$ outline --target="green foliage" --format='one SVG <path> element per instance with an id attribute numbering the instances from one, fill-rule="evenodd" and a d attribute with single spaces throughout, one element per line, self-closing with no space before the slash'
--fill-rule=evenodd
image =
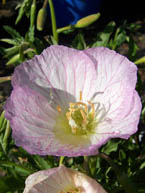
<path id="1" fill-rule="evenodd" d="M 18 24 L 18 23 L 22 18 L 25 13 L 28 17 L 29 15 L 29 11 L 31 8 L 32 0 L 23 0 L 22 4 L 19 4 L 19 12 L 15 23 Z"/>
<path id="2" fill-rule="evenodd" d="M 116 25 L 114 21 L 113 21 L 109 23 L 108 24 L 103 31 L 102 31 L 98 34 L 97 35 L 97 39 L 94 44 L 90 47 L 96 47 L 100 46 L 109 47 L 109 44 L 110 38 L 115 28 L 115 24 Z"/>
<path id="3" fill-rule="evenodd" d="M 78 33 L 75 37 L 72 43 L 72 47 L 80 50 L 86 49 L 87 46 L 86 45 L 83 34 L 82 33 Z"/>
<path id="4" fill-rule="evenodd" d="M 24 61 L 31 58 L 36 54 L 40 54 L 44 48 L 43 42 L 38 39 L 39 38 L 34 38 L 34 32 L 35 34 L 34 26 L 29 28 L 28 32 L 25 35 L 25 37 L 21 36 L 16 30 L 8 26 L 4 26 L 4 29 L 10 34 L 12 38 L 10 39 L 6 38 L 2 38 L 0 41 L 2 41 L 8 44 L 12 45 L 12 47 L 3 49 L 5 54 L 4 55 L 5 58 L 8 58 L 8 62 L 5 64 L 10 65 L 14 65 L 14 66 L 19 64 Z M 39 41 L 39 45 L 38 47 L 38 43 Z"/>
<path id="5" fill-rule="evenodd" d="M 103 31 L 100 32 L 97 36 L 97 40 L 93 43 L 91 47 L 102 46 L 110 48 L 114 50 L 118 49 L 127 39 L 127 37 L 124 25 L 116 28 L 116 23 L 114 21 L 110 21 L 112 22 L 109 22 L 106 26 Z"/>

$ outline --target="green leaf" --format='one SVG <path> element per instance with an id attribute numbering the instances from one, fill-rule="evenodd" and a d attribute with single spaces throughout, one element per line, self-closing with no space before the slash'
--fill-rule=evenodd
<path id="1" fill-rule="evenodd" d="M 4 116 L 5 112 L 3 111 L 0 116 L 0 133 L 2 131 L 3 125 L 5 118 Z"/>
<path id="2" fill-rule="evenodd" d="M 17 45 L 17 42 L 15 40 L 11 39 L 3 38 L 5 39 L 0 39 L 0 41 L 2 41 L 9 44 L 13 45 Z"/>
<path id="3" fill-rule="evenodd" d="M 114 21 L 109 22 L 108 24 L 103 31 L 104 32 L 100 32 L 97 36 L 97 41 L 91 46 L 93 47 L 100 46 L 109 47 L 109 43 L 110 37 L 114 30 L 115 26 L 116 25 Z"/>
<path id="4" fill-rule="evenodd" d="M 141 169 L 145 168 L 145 162 L 143 162 L 140 167 L 140 169 Z"/>
<path id="5" fill-rule="evenodd" d="M 102 152 L 108 155 L 112 152 L 116 152 L 118 148 L 118 146 L 120 142 L 120 141 L 109 140 L 107 144 L 101 149 Z"/>
<path id="6" fill-rule="evenodd" d="M 2 27 L 14 38 L 23 39 L 23 38 L 20 34 L 20 33 L 16 31 L 16 30 L 9 26 L 5 25 Z"/>
<path id="7" fill-rule="evenodd" d="M 11 56 L 12 58 L 12 55 L 15 55 L 19 53 L 19 46 L 13 46 L 13 47 L 5 49 L 4 52 L 5 50 L 5 56 L 3 57 L 10 57 Z"/>
<path id="8" fill-rule="evenodd" d="M 122 160 L 126 159 L 126 154 L 121 148 L 119 151 L 119 158 L 122 162 Z"/>
<path id="9" fill-rule="evenodd" d="M 10 65 L 13 64 L 13 65 L 19 61 L 20 59 L 20 54 L 17 54 L 13 56 L 6 64 L 6 65 Z"/>
<path id="10" fill-rule="evenodd" d="M 1 117 L 2 115 L 1 120 L 2 118 L 1 123 L 0 132 L 4 131 L 6 129 L 7 121 L 5 118 L 4 119 L 2 114 Z"/>
<path id="11" fill-rule="evenodd" d="M 72 47 L 77 49 L 82 50 L 86 48 L 86 45 L 84 37 L 82 33 L 78 33 L 75 37 L 75 38 L 72 43 Z"/>
<path id="12" fill-rule="evenodd" d="M 136 58 L 136 53 L 138 48 L 137 45 L 131 36 L 129 38 L 129 47 L 128 56 L 131 61 L 134 61 Z"/>
<path id="13" fill-rule="evenodd" d="M 18 23 L 21 19 L 25 13 L 29 12 L 32 1 L 33 0 L 24 0 L 20 7 L 18 15 L 16 19 L 15 24 L 19 24 Z"/>
<path id="14" fill-rule="evenodd" d="M 5 177 L 0 177 L 0 193 L 6 193 L 10 191 L 11 192 L 15 192 L 19 189 L 23 189 L 24 187 L 24 181 L 21 180 L 17 178 L 17 179 L 13 177 L 15 176 L 3 176 Z"/>
<path id="15" fill-rule="evenodd" d="M 122 183 L 123 189 L 124 189 L 126 193 L 137 193 L 137 189 L 135 185 L 130 179 L 126 173 L 125 174 L 123 170 L 122 172 L 122 169 L 116 164 L 114 162 L 110 157 L 103 153 L 100 153 L 99 156 L 107 161 L 108 163 L 114 171 L 118 180 L 120 183 L 121 185 Z"/>
<path id="16" fill-rule="evenodd" d="M 116 46 L 117 47 L 119 47 L 126 39 L 126 32 L 125 31 L 121 31 L 123 32 L 119 33 L 116 39 L 116 43 L 117 41 Z"/>
<path id="17" fill-rule="evenodd" d="M 138 64 L 136 65 L 140 64 L 145 63 L 145 56 L 142 57 L 135 61 L 135 64 Z"/>
<path id="18" fill-rule="evenodd" d="M 44 158 L 37 155 L 36 155 L 34 156 L 33 157 L 33 158 L 38 167 L 43 170 L 43 169 L 47 169 L 52 168 L 52 166 L 51 162 L 48 161 L 50 160 L 45 160 Z"/>
<path id="19" fill-rule="evenodd" d="M 111 49 L 115 50 L 117 48 L 126 40 L 127 36 L 126 37 L 126 32 L 124 30 L 124 28 L 123 30 L 120 26 L 119 29 L 118 27 L 115 33 L 114 38 L 113 40 L 112 38 L 112 41 L 110 45 Z"/>
<path id="20" fill-rule="evenodd" d="M 11 133 L 11 130 L 10 125 L 8 119 L 7 121 L 7 125 L 6 126 L 4 135 L 2 144 L 4 152 L 6 152 L 8 144 L 8 139 Z"/>
<path id="21" fill-rule="evenodd" d="M 35 172 L 35 171 L 29 168 L 24 167 L 13 162 L 7 161 L 0 161 L 0 163 L 1 167 L 12 168 L 13 169 L 18 173 L 20 174 L 18 175 L 27 176 Z"/>
<path id="22" fill-rule="evenodd" d="M 34 44 L 36 51 L 37 49 L 37 54 L 39 54 L 43 51 L 45 47 L 43 43 L 40 39 L 35 37 Z"/>

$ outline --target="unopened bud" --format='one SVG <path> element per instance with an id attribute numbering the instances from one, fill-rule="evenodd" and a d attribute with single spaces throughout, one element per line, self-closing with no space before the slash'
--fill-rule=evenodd
<path id="1" fill-rule="evenodd" d="M 83 28 L 88 26 L 95 22 L 95 21 L 99 19 L 100 15 L 100 13 L 96 13 L 98 14 L 93 14 L 85 17 L 81 19 L 78 21 L 77 22 L 74 26 L 76 28 Z"/>
<path id="2" fill-rule="evenodd" d="M 42 31 L 44 28 L 45 23 L 47 15 L 47 10 L 45 8 L 41 8 L 38 13 L 37 18 L 37 30 Z"/>

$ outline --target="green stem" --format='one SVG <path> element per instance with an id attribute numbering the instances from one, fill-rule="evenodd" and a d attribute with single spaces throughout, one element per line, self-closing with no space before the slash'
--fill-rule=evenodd
<path id="1" fill-rule="evenodd" d="M 60 28 L 57 29 L 57 33 L 59 33 L 63 32 L 67 30 L 70 30 L 74 28 L 72 25 L 70 25 Z"/>
<path id="2" fill-rule="evenodd" d="M 44 0 L 44 2 L 42 8 L 46 9 L 47 7 L 48 0 Z"/>
<path id="3" fill-rule="evenodd" d="M 63 164 L 64 156 L 61 156 L 59 162 L 59 166 L 61 166 Z"/>
<path id="4" fill-rule="evenodd" d="M 50 9 L 51 19 L 52 27 L 52 31 L 54 40 L 58 43 L 58 36 L 56 24 L 56 20 L 55 13 L 54 9 L 53 2 L 52 0 L 48 0 L 49 5 Z"/>
<path id="5" fill-rule="evenodd" d="M 7 143 L 7 139 L 9 138 L 11 130 L 10 125 L 8 120 L 7 119 L 7 123 L 5 132 L 3 140 L 3 142 Z"/>
<path id="6" fill-rule="evenodd" d="M 89 163 L 89 157 L 88 156 L 84 156 L 84 161 L 83 166 L 88 176 L 89 174 L 90 176 Z"/>
<path id="7" fill-rule="evenodd" d="M 2 143 L 4 152 L 6 153 L 6 151 L 8 143 L 8 139 L 10 135 L 11 131 L 10 125 L 8 120 L 7 119 L 7 123 L 4 136 L 3 138 L 3 142 Z"/>
<path id="8" fill-rule="evenodd" d="M 133 183 L 131 183 L 127 175 L 123 172 L 122 171 L 113 161 L 109 156 L 103 153 L 99 153 L 98 156 L 106 160 L 110 166 L 111 166 L 114 171 L 116 175 L 118 180 L 123 187 L 126 192 L 127 193 L 137 193 L 136 187 L 135 187 Z"/>

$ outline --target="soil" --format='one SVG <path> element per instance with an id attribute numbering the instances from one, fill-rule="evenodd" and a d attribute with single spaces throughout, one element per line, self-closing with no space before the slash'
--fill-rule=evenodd
<path id="1" fill-rule="evenodd" d="M 93 29 L 92 27 L 92 31 L 89 31 L 89 40 L 97 33 L 102 30 L 103 30 L 104 26 L 110 21 L 115 21 L 118 26 L 125 20 L 129 23 L 134 23 L 139 24 L 142 26 L 141 27 L 137 33 L 132 35 L 138 47 L 137 55 L 137 59 L 145 55 L 145 14 L 144 10 L 145 6 L 145 2 L 141 3 L 138 5 L 132 3 L 132 8 L 125 6 L 125 1 L 117 1 L 117 5 L 115 0 L 110 1 L 106 1 L 104 0 L 105 1 L 102 1 L 101 11 L 100 9 L 101 14 L 102 14 L 100 19 L 95 23 Z M 1 1 L 0 3 L 0 20 L 1 26 L 5 25 L 9 25 L 14 28 L 17 29 L 20 33 L 24 34 L 26 32 L 24 31 L 28 29 L 28 21 L 26 17 L 22 19 L 22 20 L 16 27 L 15 22 L 17 15 L 17 11 L 15 10 L 16 4 L 17 6 L 20 1 L 18 0 L 7 0 L 5 5 L 2 5 Z M 14 67 L 7 67 L 5 64 L 6 60 L 1 56 L 0 61 L 0 112 L 2 111 L 2 107 L 4 103 L 10 94 L 12 89 L 11 85 L 10 78 L 14 70 Z M 141 78 L 145 86 L 145 64 L 143 64 L 141 69 L 140 67 L 139 69 L 139 73 L 141 76 Z M 119 51 L 121 54 L 126 55 L 128 51 L 128 44 L 124 43 L 120 48 Z M 51 31 L 49 28 L 45 28 L 47 29 L 41 33 L 37 31 L 37 35 L 42 38 L 43 38 L 51 33 Z M 3 29 L 1 29 L 0 38 L 6 38 L 7 34 L 6 33 Z M 62 36 L 62 44 L 67 44 L 65 36 Z M 112 5 L 117 7 L 114 9 L 112 9 Z M 5 44 L 1 43 L 0 42 L 1 46 L 5 46 Z M 67 37 L 72 38 L 70 34 L 70 37 L 68 35 Z M 143 96 L 144 94 L 145 90 L 144 92 L 143 90 Z"/>

